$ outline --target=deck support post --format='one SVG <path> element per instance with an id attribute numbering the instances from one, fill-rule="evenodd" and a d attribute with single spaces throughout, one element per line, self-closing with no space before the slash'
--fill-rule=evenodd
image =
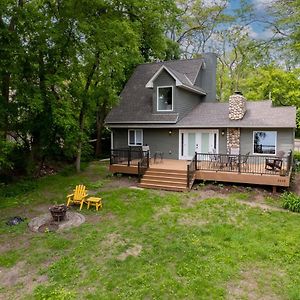
<path id="1" fill-rule="evenodd" d="M 272 191 L 274 195 L 277 191 L 277 186 L 273 186 L 273 191 Z"/>
<path id="2" fill-rule="evenodd" d="M 189 165 L 187 165 L 187 187 L 188 189 L 190 185 L 189 178 Z"/>
<path id="3" fill-rule="evenodd" d="M 129 146 L 128 152 L 128 156 L 127 154 L 128 160 L 128 164 L 127 162 L 128 168 L 130 166 L 131 156 L 131 149 Z"/>
<path id="4" fill-rule="evenodd" d="M 149 168 L 150 157 L 149 150 L 147 152 L 147 168 Z"/>

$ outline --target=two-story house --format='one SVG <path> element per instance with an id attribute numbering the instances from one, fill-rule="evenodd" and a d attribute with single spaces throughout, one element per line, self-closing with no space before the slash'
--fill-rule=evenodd
<path id="1" fill-rule="evenodd" d="M 218 171 L 223 171 L 229 166 L 233 170 L 237 165 L 241 174 L 242 159 L 249 165 L 256 160 L 262 165 L 261 169 L 268 170 L 265 156 L 275 157 L 287 155 L 293 147 L 296 122 L 296 111 L 294 107 L 273 107 L 271 101 L 248 101 L 239 93 L 231 96 L 228 103 L 221 103 L 217 101 L 216 92 L 216 67 L 217 59 L 215 54 L 208 53 L 197 59 L 171 61 L 143 64 L 137 67 L 125 86 L 120 96 L 120 102 L 109 114 L 105 120 L 112 133 L 112 149 L 135 149 L 148 144 L 152 158 L 157 154 L 163 155 L 163 161 L 174 160 L 191 161 L 198 152 L 198 169 L 200 160 L 205 160 L 209 162 L 218 161 Z M 278 175 L 283 166 L 272 170 Z M 222 158 L 222 155 L 238 156 L 233 160 L 229 157 Z M 227 160 L 235 161 L 235 166 Z M 133 162 L 134 155 L 129 158 Z M 205 159 L 204 154 L 208 155 Z"/>

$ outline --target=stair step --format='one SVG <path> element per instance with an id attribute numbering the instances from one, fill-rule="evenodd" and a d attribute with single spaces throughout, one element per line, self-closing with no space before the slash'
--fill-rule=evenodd
<path id="1" fill-rule="evenodd" d="M 161 185 L 155 184 L 141 183 L 140 182 L 139 187 L 145 188 L 158 189 L 164 190 L 177 191 L 186 191 L 188 190 L 186 186 L 173 186 L 165 185 L 159 184 Z"/>
<path id="2" fill-rule="evenodd" d="M 177 186 L 186 186 L 186 180 L 185 182 L 172 180 L 173 181 L 168 180 L 164 180 L 160 179 L 157 180 L 153 179 L 148 179 L 143 177 L 141 181 L 142 184 L 151 184 L 160 185 Z"/>
<path id="3" fill-rule="evenodd" d="M 175 176 L 182 177 L 186 177 L 187 172 L 183 173 L 179 173 L 174 171 L 172 172 L 161 172 L 149 170 L 147 170 L 145 174 L 149 175 L 162 176 L 168 176 L 170 177 Z"/>
<path id="4" fill-rule="evenodd" d="M 185 182 L 187 181 L 187 176 L 163 176 L 155 174 L 151 174 L 145 173 L 146 174 L 142 177 L 145 179 L 161 180 L 165 180 Z"/>
<path id="5" fill-rule="evenodd" d="M 169 173 L 182 174 L 186 174 L 187 172 L 187 170 L 182 170 L 166 169 L 162 169 L 154 168 L 150 167 L 147 171 L 163 173 Z"/>

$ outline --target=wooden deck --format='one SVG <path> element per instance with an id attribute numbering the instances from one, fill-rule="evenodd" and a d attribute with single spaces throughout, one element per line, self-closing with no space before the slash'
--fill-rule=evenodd
<path id="1" fill-rule="evenodd" d="M 277 171 L 265 170 L 265 165 L 251 164 L 242 167 L 240 174 L 236 165 L 225 165 L 222 167 L 218 166 L 206 161 L 198 162 L 198 168 L 200 169 L 195 172 L 195 180 L 201 180 L 225 182 L 266 185 L 286 187 L 290 186 L 290 172 L 283 170 L 281 172 Z M 148 170 L 164 170 L 166 173 L 176 171 L 186 171 L 190 161 L 165 159 L 163 161 L 151 162 Z M 138 174 L 137 162 L 132 161 L 130 166 L 123 164 L 116 164 L 110 165 L 110 171 L 114 173 Z"/>

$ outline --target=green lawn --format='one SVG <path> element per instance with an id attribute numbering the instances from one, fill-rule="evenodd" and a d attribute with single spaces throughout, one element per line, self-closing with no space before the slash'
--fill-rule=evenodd
<path id="1" fill-rule="evenodd" d="M 234 190 L 225 193 L 222 185 L 216 186 L 220 191 L 208 192 L 202 184 L 198 190 L 187 193 L 176 193 L 148 190 L 131 189 L 126 185 L 133 185 L 136 179 L 125 177 L 112 177 L 108 174 L 106 164 L 92 163 L 79 176 L 68 172 L 41 179 L 33 186 L 23 187 L 26 192 L 22 193 L 22 186 L 5 192 L 0 203 L 0 231 L 1 235 L 0 258 L 0 299 L 300 299 L 300 215 L 283 211 L 273 211 L 247 205 L 244 202 L 253 202 L 260 191 L 256 189 Z M 84 183 L 94 194 L 103 196 L 104 209 L 96 213 L 94 209 L 82 211 L 87 221 L 81 226 L 64 232 L 39 234 L 30 232 L 25 223 L 14 227 L 8 227 L 5 223 L 8 217 L 18 215 L 30 218 L 46 212 L 51 203 L 62 203 L 75 184 Z M 277 208 L 279 200 L 268 197 L 265 204 Z"/>

